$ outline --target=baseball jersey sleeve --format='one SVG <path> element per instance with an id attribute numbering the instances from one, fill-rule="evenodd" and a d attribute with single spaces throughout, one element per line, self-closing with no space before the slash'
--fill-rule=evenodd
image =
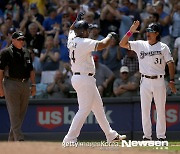
<path id="1" fill-rule="evenodd" d="M 85 47 L 85 51 L 92 52 L 93 51 L 97 51 L 97 49 L 98 41 L 96 40 L 91 39 L 87 38 L 82 40 L 83 41 L 82 45 L 83 43 L 83 47 Z"/>
<path id="2" fill-rule="evenodd" d="M 162 51 L 164 52 L 162 52 L 164 55 L 165 62 L 168 63 L 169 61 L 173 61 L 173 57 L 172 56 L 169 48 L 166 44 L 162 43 Z"/>
<path id="3" fill-rule="evenodd" d="M 141 46 L 142 42 L 141 40 L 136 40 L 138 41 L 129 41 L 130 47 L 130 49 L 136 52 L 137 53 L 139 53 L 140 52 L 139 47 L 140 44 Z"/>

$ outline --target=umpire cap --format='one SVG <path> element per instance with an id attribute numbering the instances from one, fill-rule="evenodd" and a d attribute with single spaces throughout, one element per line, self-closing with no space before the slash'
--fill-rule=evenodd
<path id="1" fill-rule="evenodd" d="M 146 30 L 146 32 L 159 32 L 160 34 L 161 30 L 160 25 L 156 23 L 151 23 Z"/>
<path id="2" fill-rule="evenodd" d="M 12 39 L 25 39 L 25 37 L 21 31 L 17 31 L 19 32 L 14 32 L 12 35 Z"/>

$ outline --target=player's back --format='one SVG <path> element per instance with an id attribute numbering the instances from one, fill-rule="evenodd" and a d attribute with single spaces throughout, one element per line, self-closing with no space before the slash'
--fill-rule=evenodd
<path id="1" fill-rule="evenodd" d="M 92 56 L 92 51 L 94 51 L 97 43 L 97 41 L 87 38 L 74 37 L 70 37 L 71 35 L 71 33 L 68 39 L 69 56 L 71 61 L 71 68 L 73 72 L 79 72 L 83 74 L 94 73 L 95 73 L 95 67 L 94 62 Z"/>

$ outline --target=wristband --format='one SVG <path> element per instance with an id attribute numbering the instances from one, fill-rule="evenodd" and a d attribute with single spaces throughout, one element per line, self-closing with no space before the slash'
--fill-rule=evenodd
<path id="1" fill-rule="evenodd" d="M 36 84 L 32 84 L 31 87 L 36 86 Z"/>
<path id="2" fill-rule="evenodd" d="M 133 33 L 129 31 L 125 34 L 129 37 L 131 37 Z"/>

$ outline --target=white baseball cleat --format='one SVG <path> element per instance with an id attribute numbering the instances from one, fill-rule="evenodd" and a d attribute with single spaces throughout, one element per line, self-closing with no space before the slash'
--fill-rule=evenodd
<path id="1" fill-rule="evenodd" d="M 117 137 L 112 140 L 112 142 L 118 142 L 122 140 L 126 139 L 126 135 L 122 135 L 118 134 Z"/>

